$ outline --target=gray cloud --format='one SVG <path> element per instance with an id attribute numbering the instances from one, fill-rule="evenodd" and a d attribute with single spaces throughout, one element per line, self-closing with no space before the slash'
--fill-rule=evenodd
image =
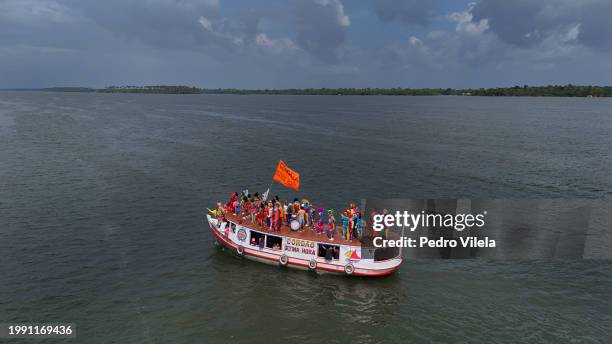
<path id="1" fill-rule="evenodd" d="M 612 50 L 612 1 L 602 1 L 591 2 L 584 6 L 579 12 L 581 25 L 579 39 L 583 44 L 597 49 Z"/>
<path id="2" fill-rule="evenodd" d="M 337 58 L 336 49 L 345 41 L 347 28 L 350 26 L 350 19 L 344 12 L 344 8 L 340 0 L 297 0 L 295 3 L 295 22 L 297 33 L 297 42 L 301 48 L 324 61 L 331 62 L 336 62 Z"/>
<path id="3" fill-rule="evenodd" d="M 275 7 L 267 3 L 242 3 L 207 0 L 0 0 L 0 87 L 32 87 L 64 85 L 106 86 L 112 84 L 189 84 L 208 87 L 373 87 L 378 86 L 449 87 L 561 83 L 612 83 L 612 25 L 608 17 L 612 10 L 612 1 L 600 0 L 481 1 L 471 5 L 465 0 L 463 10 L 454 12 L 447 10 L 441 1 L 393 1 L 367 2 L 345 7 L 341 0 L 292 0 Z M 389 25 L 388 21 L 400 22 L 413 25 Z"/>
<path id="4" fill-rule="evenodd" d="M 428 25 L 434 17 L 438 14 L 440 2 L 439 0 L 429 0 L 425 1 L 419 0 L 376 0 L 376 12 L 379 18 L 384 21 L 397 21 L 412 24 L 416 24 L 424 26 Z"/>
<path id="5" fill-rule="evenodd" d="M 543 16 L 541 12 L 545 6 L 542 2 L 530 0 L 500 1 L 492 0 L 484 0 L 477 3 L 472 10 L 474 21 L 487 20 L 491 31 L 497 34 L 502 40 L 515 45 L 522 46 L 527 46 L 532 45 L 540 41 L 553 25 L 550 18 L 543 20 L 538 17 Z"/>
<path id="6" fill-rule="evenodd" d="M 218 18 L 217 3 L 213 1 L 186 0 L 182 1 L 168 0 L 137 0 L 133 1 L 115 0 L 98 1 L 94 0 L 72 0 L 71 5 L 79 10 L 98 25 L 119 37 L 139 41 L 156 47 L 175 49 L 180 48 L 195 49 L 216 39 L 212 32 L 203 28 L 198 19 L 203 16 L 212 19 Z"/>
<path id="7" fill-rule="evenodd" d="M 596 53 L 584 48 L 580 41 L 581 24 L 576 21 L 562 20 L 547 13 L 550 17 L 548 23 L 541 23 L 545 19 L 533 20 L 523 20 L 522 23 L 535 23 L 528 32 L 537 32 L 541 33 L 528 42 L 512 40 L 515 37 L 505 37 L 499 26 L 500 20 L 494 28 L 495 16 L 475 16 L 478 4 L 469 4 L 465 10 L 447 14 L 447 19 L 455 25 L 455 30 L 435 30 L 423 35 L 411 36 L 404 43 L 383 49 L 371 60 L 376 61 L 381 73 L 390 74 L 392 70 L 395 78 L 402 74 L 408 80 L 418 79 L 422 84 L 445 75 L 446 85 L 462 85 L 480 86 L 484 83 L 499 85 L 505 85 L 515 83 L 562 83 L 578 79 L 587 75 L 593 79 L 592 70 L 603 70 L 610 69 L 611 65 L 605 61 L 605 55 Z M 584 61 L 593 61 L 595 65 L 585 66 Z M 546 82 L 536 80 L 546 78 Z M 577 71 L 582 70 L 582 77 Z M 523 6 L 517 5 L 523 11 Z"/>
<path id="8" fill-rule="evenodd" d="M 520 47 L 531 47 L 555 36 L 566 34 L 574 28 L 578 27 L 576 34 L 577 41 L 593 48 L 609 49 L 612 45 L 612 21 L 609 16 L 612 11 L 612 2 L 608 0 L 585 0 L 581 1 L 567 0 L 550 0 L 546 1 L 534 0 L 516 0 L 512 1 L 480 0 L 472 10 L 474 21 L 487 19 L 491 31 L 498 35 L 501 40 Z"/>

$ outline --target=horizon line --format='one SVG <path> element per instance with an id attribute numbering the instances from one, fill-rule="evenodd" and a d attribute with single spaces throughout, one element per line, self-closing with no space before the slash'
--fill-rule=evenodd
<path id="1" fill-rule="evenodd" d="M 467 86 L 463 87 L 427 87 L 405 86 L 346 86 L 332 87 L 328 86 L 308 87 L 205 87 L 181 84 L 152 84 L 132 85 L 128 84 L 120 85 L 110 85 L 101 87 L 65 85 L 57 86 L 35 87 L 2 87 L 0 90 L 40 90 L 62 88 L 75 88 L 98 90 L 112 88 L 133 88 L 176 87 L 184 87 L 205 90 L 287 90 L 330 89 L 420 89 L 443 90 L 449 89 L 454 90 L 476 90 L 483 89 L 518 88 L 557 87 L 565 87 L 569 86 L 580 87 L 612 87 L 612 85 L 592 84 L 556 83 L 554 84 L 537 84 L 533 85 L 527 84 L 516 84 L 508 86 L 472 87 Z"/>

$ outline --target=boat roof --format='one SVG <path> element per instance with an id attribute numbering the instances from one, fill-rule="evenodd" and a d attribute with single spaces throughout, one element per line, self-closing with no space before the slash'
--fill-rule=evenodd
<path id="1" fill-rule="evenodd" d="M 351 241 L 341 238 L 340 234 L 342 230 L 342 226 L 336 226 L 336 232 L 334 236 L 334 240 L 330 240 L 325 233 L 321 234 L 317 234 L 312 226 L 306 227 L 300 231 L 291 230 L 287 225 L 283 223 L 279 231 L 270 230 L 265 226 L 261 226 L 256 223 L 251 223 L 250 219 L 242 220 L 241 216 L 234 215 L 230 213 L 226 213 L 226 219 L 229 221 L 256 231 L 272 235 L 287 237 L 318 242 L 326 244 L 330 244 L 350 246 L 361 246 L 360 240 L 354 239 Z"/>

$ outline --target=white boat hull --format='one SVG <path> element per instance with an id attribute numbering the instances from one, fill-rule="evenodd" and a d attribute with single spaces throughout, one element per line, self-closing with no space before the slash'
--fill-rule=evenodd
<path id="1" fill-rule="evenodd" d="M 271 265 L 280 266 L 303 270 L 310 270 L 319 273 L 328 273 L 341 275 L 364 276 L 383 276 L 391 274 L 398 270 L 402 261 L 401 257 L 378 261 L 371 259 L 353 259 L 345 258 L 347 252 L 355 250 L 361 255 L 361 246 L 340 245 L 340 258 L 330 261 L 311 253 L 317 249 L 299 251 L 290 245 L 295 238 L 283 237 L 283 246 L 279 249 L 262 248 L 249 245 L 251 231 L 249 227 L 238 225 L 234 231 L 227 229 L 222 229 L 217 226 L 217 220 L 207 215 L 208 226 L 218 243 L 234 253 L 247 259 Z M 301 244 L 306 243 L 310 248 L 321 243 L 304 240 L 296 240 Z"/>

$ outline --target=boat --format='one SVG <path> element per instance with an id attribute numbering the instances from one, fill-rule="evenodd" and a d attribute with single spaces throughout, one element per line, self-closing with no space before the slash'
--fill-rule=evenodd
<path id="1" fill-rule="evenodd" d="M 225 214 L 226 222 L 222 222 L 207 213 L 207 221 L 211 232 L 220 245 L 236 255 L 251 260 L 278 266 L 331 274 L 357 276 L 385 276 L 393 273 L 398 270 L 402 262 L 401 251 L 393 248 L 377 248 L 363 247 L 360 241 L 356 240 L 350 241 L 336 236 L 332 241 L 324 234 L 317 234 L 311 229 L 307 227 L 301 231 L 295 231 L 285 224 L 278 230 L 271 230 L 233 214 Z M 326 253 L 330 248 L 333 253 L 331 259 Z"/>
<path id="2" fill-rule="evenodd" d="M 300 228 L 296 221 L 290 221 L 291 225 L 284 223 L 277 229 L 271 229 L 238 214 L 225 211 L 222 217 L 217 218 L 218 212 L 209 209 L 210 214 L 206 214 L 206 221 L 218 244 L 236 255 L 255 261 L 290 268 L 314 271 L 312 272 L 352 276 L 384 276 L 392 274 L 399 269 L 402 262 L 401 249 L 393 247 L 375 248 L 371 243 L 373 238 L 366 235 L 362 240 L 348 240 L 337 235 L 330 238 L 324 233 L 318 233 L 311 227 Z M 284 162 L 280 160 L 272 180 L 297 191 L 299 188 L 299 174 L 288 168 Z M 264 194 L 263 201 L 267 199 L 270 187 Z"/>

